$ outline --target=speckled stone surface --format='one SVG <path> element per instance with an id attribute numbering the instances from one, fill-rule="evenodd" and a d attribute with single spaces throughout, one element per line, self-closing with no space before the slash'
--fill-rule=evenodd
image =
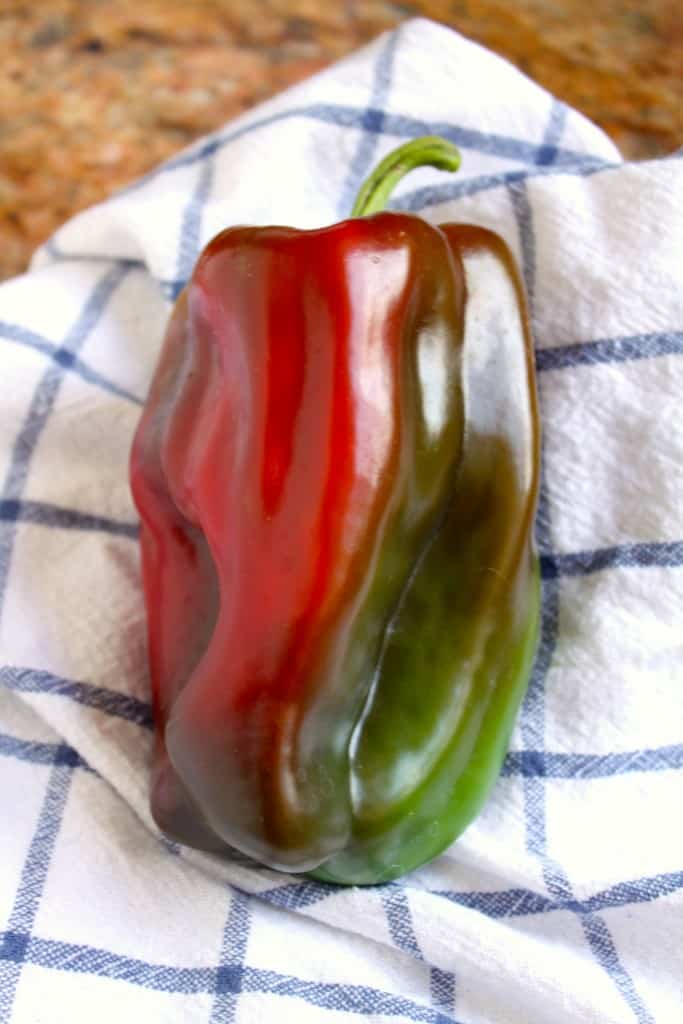
<path id="1" fill-rule="evenodd" d="M 640 158 L 670 152 L 683 144 L 683 3 L 679 0 L 421 0 L 399 3 L 382 0 L 43 0 L 0 0 L 0 279 L 23 270 L 33 249 L 72 213 L 99 200 L 193 140 L 275 92 L 312 73 L 410 16 L 423 15 L 451 26 L 511 60 L 541 84 L 600 124 L 628 157 Z"/>

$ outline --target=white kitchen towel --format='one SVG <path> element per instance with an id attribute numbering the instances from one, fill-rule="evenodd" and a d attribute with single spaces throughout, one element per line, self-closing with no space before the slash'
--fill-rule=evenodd
<path id="1" fill-rule="evenodd" d="M 30 272 L 0 287 L 0 660 L 0 1023 L 49 1024 L 83 1021 L 340 1024 L 357 1020 L 451 1024 L 679 1024 L 683 1019 L 683 543 L 681 461 L 683 446 L 683 159 L 626 163 L 602 133 L 504 61 L 443 27 L 418 19 L 205 139 L 105 203 L 74 218 L 36 255 Z M 419 134 L 441 134 L 461 147 L 464 165 L 457 176 L 421 169 L 401 183 L 394 203 L 433 222 L 470 220 L 504 235 L 522 266 L 532 310 L 544 430 L 544 479 L 537 527 L 544 576 L 542 638 L 533 678 L 502 774 L 486 810 L 446 855 L 398 883 L 364 889 L 332 887 L 180 848 L 159 836 L 148 812 L 151 723 L 136 518 L 127 483 L 128 451 L 171 307 L 203 244 L 225 225 L 279 223 L 312 228 L 345 217 L 363 176 L 392 147 Z"/>

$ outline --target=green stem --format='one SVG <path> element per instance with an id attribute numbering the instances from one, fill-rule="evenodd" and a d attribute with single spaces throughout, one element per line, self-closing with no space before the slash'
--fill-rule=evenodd
<path id="1" fill-rule="evenodd" d="M 399 181 L 414 168 L 427 165 L 452 172 L 458 171 L 461 161 L 460 151 L 452 144 L 442 138 L 426 136 L 412 140 L 389 153 L 365 181 L 361 187 L 351 213 L 352 217 L 367 216 L 381 211 L 385 209 L 391 193 Z"/>

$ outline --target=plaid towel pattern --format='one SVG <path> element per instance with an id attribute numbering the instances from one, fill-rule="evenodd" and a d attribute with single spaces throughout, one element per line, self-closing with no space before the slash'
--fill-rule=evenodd
<path id="1" fill-rule="evenodd" d="M 0 287 L 0 684 L 0 1023 L 71 1024 L 76 1020 L 331 1024 L 416 1021 L 438 1024 L 676 1024 L 683 1019 L 683 831 L 681 827 L 683 578 L 681 373 L 683 350 L 683 164 L 680 154 L 648 163 L 626 164 L 603 134 L 494 55 L 437 25 L 418 19 L 202 141 L 103 204 L 77 216 L 37 253 L 29 273 Z M 543 569 L 542 638 L 531 684 L 500 780 L 484 813 L 443 857 L 400 882 L 362 890 L 327 886 L 179 848 L 156 831 L 147 808 L 151 725 L 135 516 L 127 485 L 127 453 L 171 306 L 204 243 L 226 224 L 278 222 L 313 228 L 345 216 L 361 179 L 387 150 L 420 133 L 445 135 L 463 149 L 463 170 L 455 178 L 421 169 L 400 185 L 394 204 L 434 221 L 473 221 L 503 233 L 522 266 L 532 311 L 544 429 L 544 474 L 537 529 Z"/>

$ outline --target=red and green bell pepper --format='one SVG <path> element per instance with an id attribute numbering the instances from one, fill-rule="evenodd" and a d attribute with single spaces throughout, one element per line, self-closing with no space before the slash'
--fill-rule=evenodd
<path id="1" fill-rule="evenodd" d="M 532 355 L 522 287 L 510 253 L 499 236 L 481 228 L 452 224 L 433 226 L 417 216 L 381 211 L 394 184 L 412 167 L 427 163 L 453 171 L 460 161 L 456 150 L 443 140 L 422 138 L 391 153 L 365 184 L 350 220 L 325 228 L 239 227 L 225 230 L 206 246 L 173 314 L 131 455 L 132 488 L 142 521 L 141 536 L 156 733 L 151 808 L 160 828 L 185 844 L 218 852 L 236 848 L 268 866 L 342 883 L 370 884 L 396 878 L 432 858 L 452 842 L 480 810 L 499 772 L 534 657 L 539 620 L 539 573 L 532 532 L 538 484 L 539 437 Z"/>

